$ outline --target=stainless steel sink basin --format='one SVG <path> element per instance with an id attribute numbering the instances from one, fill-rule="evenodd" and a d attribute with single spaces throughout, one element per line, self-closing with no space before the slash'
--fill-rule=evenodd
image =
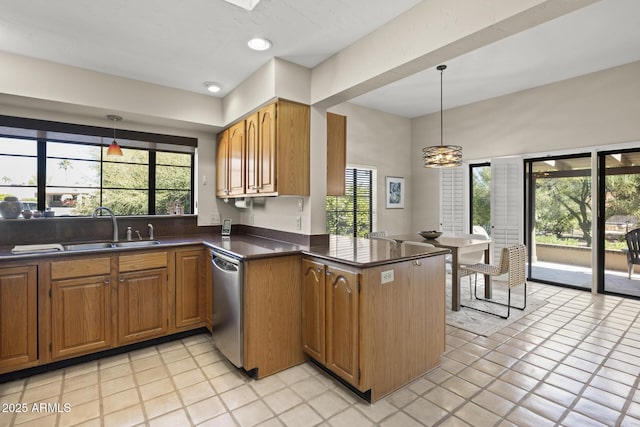
<path id="1" fill-rule="evenodd" d="M 67 244 L 63 245 L 64 251 L 82 251 L 106 249 L 122 248 L 133 247 L 144 247 L 158 245 L 160 242 L 157 240 L 145 240 L 141 241 L 133 241 L 111 242 L 95 242 L 81 243 Z"/>
<path id="2" fill-rule="evenodd" d="M 114 244 L 109 242 L 94 242 L 92 243 L 83 243 L 69 244 L 63 245 L 65 251 L 77 251 L 88 250 L 107 249 L 114 248 Z"/>
<path id="3" fill-rule="evenodd" d="M 160 243 L 160 241 L 154 240 L 143 240 L 141 241 L 127 241 L 119 242 L 115 243 L 115 247 L 139 247 L 152 246 L 156 245 Z"/>

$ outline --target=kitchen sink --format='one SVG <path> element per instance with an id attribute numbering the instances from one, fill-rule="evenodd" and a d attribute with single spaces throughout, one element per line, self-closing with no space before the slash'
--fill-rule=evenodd
<path id="1" fill-rule="evenodd" d="M 63 247 L 65 251 L 83 251 L 105 249 L 121 248 L 132 247 L 142 247 L 158 245 L 160 242 L 157 240 L 146 240 L 142 241 L 134 241 L 112 242 L 92 242 L 84 243 L 64 244 Z"/>
<path id="2" fill-rule="evenodd" d="M 94 242 L 92 243 L 85 243 L 67 244 L 63 245 L 65 251 L 79 251 L 88 250 L 107 249 L 114 248 L 114 244 L 109 242 Z"/>
<path id="3" fill-rule="evenodd" d="M 157 240 L 143 240 L 141 241 L 126 241 L 114 243 L 115 247 L 138 247 L 153 246 L 161 243 Z"/>

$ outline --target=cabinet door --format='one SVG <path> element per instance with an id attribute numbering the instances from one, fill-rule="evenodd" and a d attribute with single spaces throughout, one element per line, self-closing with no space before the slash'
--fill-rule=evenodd
<path id="1" fill-rule="evenodd" d="M 56 360 L 90 353 L 109 348 L 111 344 L 111 289 L 109 275 L 96 276 L 63 280 L 55 280 L 51 282 L 52 290 L 52 359 Z"/>
<path id="2" fill-rule="evenodd" d="M 260 185 L 259 180 L 259 133 L 258 129 L 259 121 L 259 113 L 257 112 L 247 118 L 245 122 L 246 130 L 246 194 L 257 194 Z"/>
<path id="3" fill-rule="evenodd" d="M 245 122 L 243 121 L 233 126 L 229 129 L 229 195 L 241 195 L 245 193 Z"/>
<path id="4" fill-rule="evenodd" d="M 319 362 L 325 364 L 325 272 L 323 264 L 306 259 L 302 259 L 302 264 L 302 334 L 303 350 L 310 356 Z"/>
<path id="5" fill-rule="evenodd" d="M 229 135 L 228 130 L 226 130 L 219 134 L 217 140 L 216 174 L 216 194 L 219 198 L 228 196 L 229 192 Z"/>
<path id="6" fill-rule="evenodd" d="M 37 266 L 25 266 L 0 269 L 0 372 L 8 371 L 13 366 L 35 363 L 38 359 L 37 348 Z"/>
<path id="7" fill-rule="evenodd" d="M 326 296 L 326 366 L 338 375 L 357 387 L 359 380 L 359 275 L 333 266 L 327 266 L 325 278 Z"/>
<path id="8" fill-rule="evenodd" d="M 125 344 L 166 335 L 168 328 L 167 291 L 167 268 L 156 269 L 120 274 L 118 286 L 118 314 L 119 344 Z"/>
<path id="9" fill-rule="evenodd" d="M 346 147 L 346 116 L 339 115 L 331 113 L 326 113 L 327 127 L 327 196 L 343 196 L 345 192 Z"/>
<path id="10" fill-rule="evenodd" d="M 276 172 L 277 168 L 276 151 L 276 104 L 272 104 L 259 110 L 259 184 L 258 189 L 260 193 L 269 193 L 277 191 L 276 182 Z"/>
<path id="11" fill-rule="evenodd" d="M 176 328 L 184 328 L 194 325 L 201 326 L 205 319 L 205 281 L 207 264 L 204 250 L 198 249 L 191 250 L 181 250 L 176 252 L 175 307 L 175 322 Z"/>

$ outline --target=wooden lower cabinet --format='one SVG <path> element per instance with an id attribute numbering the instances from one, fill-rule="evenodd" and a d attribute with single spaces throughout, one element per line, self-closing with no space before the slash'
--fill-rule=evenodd
<path id="1" fill-rule="evenodd" d="M 37 316 L 37 266 L 33 265 L 0 268 L 0 373 L 36 365 L 38 361 L 38 352 L 37 341 L 38 337 Z"/>
<path id="2" fill-rule="evenodd" d="M 254 373 L 259 378 L 278 372 L 303 362 L 300 300 L 301 302 L 300 255 L 293 255 L 246 261 L 244 265 L 244 369 L 250 371 L 255 369 Z"/>
<path id="3" fill-rule="evenodd" d="M 303 289 L 302 294 L 303 348 L 306 353 L 317 361 L 354 386 L 359 387 L 360 366 L 359 359 L 359 274 L 333 265 L 326 265 L 320 261 L 303 259 L 302 263 Z"/>
<path id="4" fill-rule="evenodd" d="M 302 343 L 304 352 L 319 362 L 325 364 L 325 272 L 325 268 L 324 264 L 305 258 L 302 263 Z"/>
<path id="5" fill-rule="evenodd" d="M 168 329 L 167 286 L 167 268 L 159 268 L 158 269 L 138 271 L 129 273 L 121 273 L 118 285 L 118 343 L 122 345 L 167 335 Z"/>
<path id="6" fill-rule="evenodd" d="M 375 401 L 402 387 L 440 364 L 440 358 L 445 349 L 445 278 L 444 255 L 429 257 L 360 269 L 337 265 L 317 258 L 305 257 L 302 261 L 302 340 L 304 352 L 362 392 L 370 392 L 371 402 Z M 390 277 L 393 270 L 393 280 L 382 284 L 382 276 Z"/>
<path id="7" fill-rule="evenodd" d="M 194 326 L 202 326 L 205 320 L 207 303 L 206 302 L 207 269 L 209 265 L 205 250 L 200 248 L 194 249 L 177 250 L 175 254 L 175 325 L 177 330 L 188 328 Z"/>
<path id="8" fill-rule="evenodd" d="M 107 349 L 112 346 L 111 267 L 111 257 L 100 257 L 98 258 L 85 258 L 51 262 L 51 359 L 54 361 Z"/>
<path id="9" fill-rule="evenodd" d="M 335 373 L 353 385 L 358 386 L 360 378 L 359 352 L 359 274 L 333 266 L 327 266 L 325 279 L 326 297 L 325 308 L 326 330 L 326 366 Z"/>

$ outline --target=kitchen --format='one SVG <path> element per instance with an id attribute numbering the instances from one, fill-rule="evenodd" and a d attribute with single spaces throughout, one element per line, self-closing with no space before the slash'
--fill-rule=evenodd
<path id="1" fill-rule="evenodd" d="M 102 117 L 111 112 L 120 112 L 131 121 L 126 127 L 141 131 L 174 133 L 198 138 L 198 178 L 206 176 L 207 180 L 197 179 L 198 224 L 204 226 L 215 224 L 212 218 L 231 217 L 234 223 L 251 225 L 307 235 L 323 234 L 325 229 L 323 210 L 325 179 L 324 117 L 323 100 L 332 105 L 330 111 L 348 116 L 348 163 L 376 165 L 380 176 L 405 176 L 407 180 L 407 197 L 405 209 L 392 210 L 378 209 L 378 227 L 394 234 L 439 227 L 437 172 L 422 168 L 419 153 L 426 141 L 439 141 L 439 114 L 433 114 L 415 119 L 409 119 L 333 100 L 350 99 L 345 95 L 351 88 L 357 93 L 362 92 L 357 83 L 322 93 L 322 69 L 328 69 L 327 76 L 332 74 L 331 60 L 314 72 L 280 59 L 271 59 L 223 102 L 216 98 L 151 85 L 9 53 L 2 53 L 3 64 L 2 97 L 3 114 L 106 126 Z M 497 156 L 595 146 L 607 141 L 633 141 L 638 139 L 638 124 L 618 111 L 633 111 L 637 104 L 636 97 L 638 62 L 545 86 L 447 111 L 445 142 L 463 145 L 467 159 L 483 159 Z M 211 128 L 222 129 L 225 125 L 267 101 L 275 95 L 313 105 L 311 119 L 311 158 L 315 160 L 311 165 L 311 196 L 304 197 L 302 215 L 298 214 L 298 198 L 267 199 L 264 206 L 255 205 L 245 211 L 211 197 L 215 167 L 211 159 L 215 158 L 215 138 Z M 400 44 L 415 45 L 411 34 L 388 27 Z M 410 16 L 405 16 L 407 28 L 413 28 L 425 10 L 417 10 Z M 606 117 L 609 121 L 606 129 L 590 118 Z M 389 50 L 376 45 L 376 54 L 392 56 Z M 79 82 L 95 83 L 88 88 L 77 90 Z M 364 65 L 354 63 L 351 68 L 355 75 Z M 432 59 L 427 61 L 432 69 L 440 60 Z M 367 46 L 353 45 L 350 49 L 363 49 Z M 302 216 L 299 231 L 295 219 Z M 417 52 L 436 49 L 420 47 Z M 549 104 L 556 106 L 553 112 L 548 111 Z M 97 112 L 91 117 L 86 116 L 88 111 Z M 309 82 L 320 84 L 309 89 Z M 113 94 L 112 87 L 122 87 Z"/>

